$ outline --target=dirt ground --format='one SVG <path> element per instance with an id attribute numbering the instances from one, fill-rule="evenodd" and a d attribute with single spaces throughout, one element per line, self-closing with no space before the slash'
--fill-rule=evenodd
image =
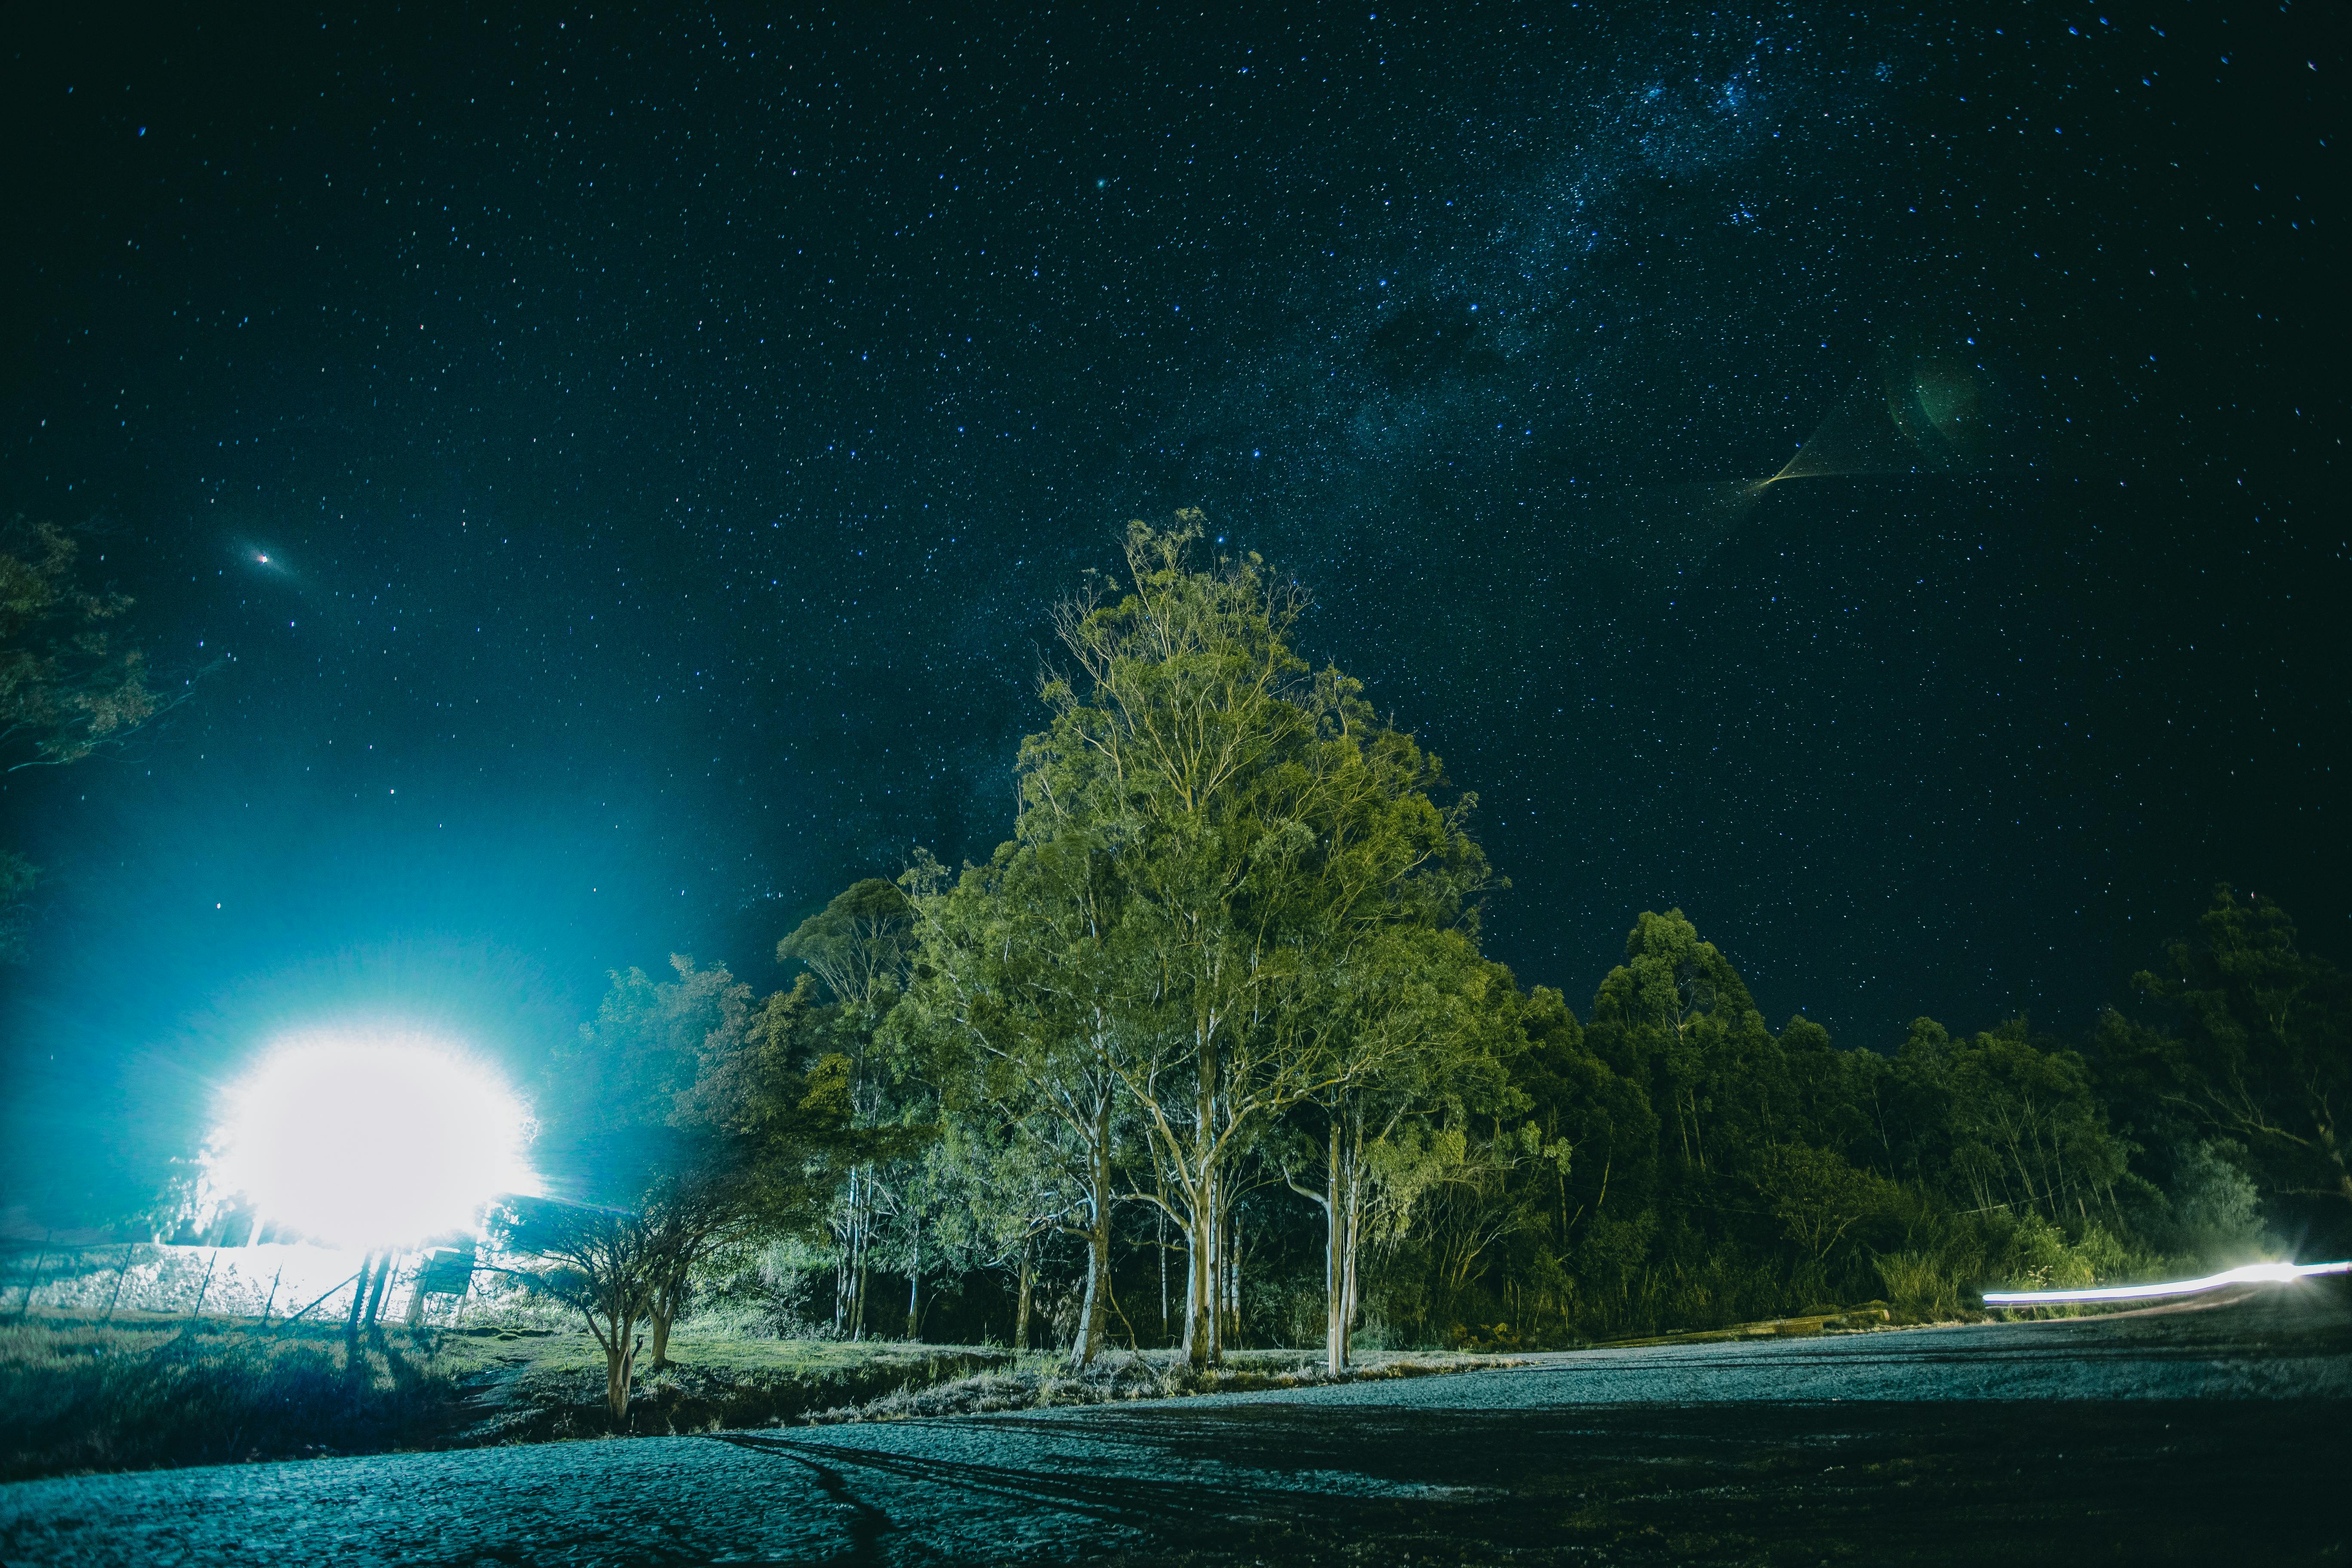
<path id="1" fill-rule="evenodd" d="M 1826 1563 L 2339 1562 L 2352 1560 L 2352 1523 L 2341 1489 L 2352 1396 L 2352 1300 L 2340 1287 L 2269 1292 L 2203 1310 L 1758 1343 L 1647 1346 L 1542 1357 L 1523 1367 L 1435 1378 L 1071 1410 L 54 1479 L 0 1488 L 0 1563 L 205 1563 L 269 1562 L 621 1564 L 1104 1561 L 1127 1564 Z"/>

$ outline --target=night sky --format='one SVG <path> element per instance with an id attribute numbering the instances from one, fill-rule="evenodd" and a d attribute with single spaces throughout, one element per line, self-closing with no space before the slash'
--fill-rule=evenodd
<path id="1" fill-rule="evenodd" d="M 1890 1046 L 1911 1016 L 2081 1029 L 2224 879 L 2284 901 L 2322 951 L 2352 947 L 2347 750 L 2344 41 L 2322 6 L 1376 7 L 1098 14 L 856 5 L 819 11 L 551 9 L 520 22 L 383 8 L 139 26 L 71 6 L 10 26 L 0 382 L 0 509 L 91 526 L 89 570 L 137 595 L 142 640 L 194 695 L 121 753 L 5 778 L 5 837 L 47 868 L 28 964 L 0 980 L 0 1201 L 54 1207 L 135 1197 L 202 1133 L 212 1089 L 285 1027 L 393 1015 L 450 1031 L 526 1072 L 596 1001 L 604 970 L 687 951 L 772 985 L 774 940 L 854 877 L 896 871 L 911 844 L 980 858 L 1006 834 L 1051 599 L 1115 557 L 1123 520 L 1199 505 L 1227 549 L 1258 550 L 1315 595 L 1304 640 L 1444 757 L 1509 888 L 1489 908 L 1490 951 L 1582 1008 L 1638 910 L 1679 905 L 1732 956 L 1775 1021 L 1801 1007 L 1849 1045 Z M 1974 398 L 1973 446 L 1941 452 L 1895 418 Z M 1805 476 L 1746 494 L 1808 442 Z"/>

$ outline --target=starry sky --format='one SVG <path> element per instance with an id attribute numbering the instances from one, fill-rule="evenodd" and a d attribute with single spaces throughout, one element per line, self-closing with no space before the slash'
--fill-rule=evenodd
<path id="1" fill-rule="evenodd" d="M 129 25 L 58 8 L 5 43 L 10 229 L 0 321 L 0 507 L 89 526 L 89 569 L 137 596 L 141 638 L 191 697 L 121 753 L 5 779 L 6 834 L 46 868 L 29 963 L 0 980 L 1 1178 L 14 1202 L 116 1202 L 200 1136 L 213 1089 L 280 1029 L 379 1013 L 425 1021 L 523 1070 L 593 1005 L 606 969 L 688 952 L 773 984 L 772 942 L 854 877 L 893 871 L 918 842 L 953 861 L 1005 837 L 1051 600 L 1114 556 L 1122 521 L 1198 505 L 1226 550 L 1256 550 L 1314 593 L 1302 639 L 1444 757 L 1509 888 L 1488 909 L 1489 950 L 1580 1005 L 1641 909 L 1681 905 L 1733 957 L 1774 1019 L 1804 1009 L 1848 1045 L 1890 1046 L 1911 1016 L 2081 1029 L 2225 879 L 2284 901 L 2323 951 L 2352 946 L 2347 752 L 2343 38 L 2320 6 L 1610 7 L 1560 4 L 1063 10 L 861 5 L 825 8 L 350 10 Z"/>

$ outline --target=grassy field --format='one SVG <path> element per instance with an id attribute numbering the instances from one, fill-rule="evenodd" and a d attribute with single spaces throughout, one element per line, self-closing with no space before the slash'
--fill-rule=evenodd
<path id="1" fill-rule="evenodd" d="M 417 1329 L 388 1327 L 349 1354 L 340 1323 L 255 1326 L 250 1320 L 120 1312 L 109 1322 L 90 1315 L 38 1312 L 0 1327 L 0 1479 L 627 1435 L 653 1435 L 1159 1398 L 1324 1382 L 1317 1351 L 1238 1352 L 1223 1369 L 1194 1374 L 1171 1352 L 1111 1352 L 1082 1374 L 1056 1356 L 968 1346 L 771 1339 L 685 1324 L 673 1336 L 667 1366 L 639 1366 L 630 1415 L 617 1430 L 605 1410 L 604 1355 L 583 1331 L 522 1326 Z M 1369 1356 L 1352 1377 L 1395 1377 L 1497 1364 L 1493 1357 L 1421 1354 Z"/>
<path id="2" fill-rule="evenodd" d="M 112 1319 L 39 1312 L 0 1328 L 0 1478 L 604 1436 L 615 1430 L 604 1409 L 603 1353 L 583 1332 L 524 1328 L 387 1329 L 349 1356 L 339 1323 L 257 1330 L 249 1321 L 120 1312 Z M 657 1371 L 640 1366 L 627 1433 L 666 1433 L 788 1422 L 1015 1363 L 1010 1352 L 985 1348 L 760 1339 L 681 1328 L 672 1341 L 672 1364 Z"/>

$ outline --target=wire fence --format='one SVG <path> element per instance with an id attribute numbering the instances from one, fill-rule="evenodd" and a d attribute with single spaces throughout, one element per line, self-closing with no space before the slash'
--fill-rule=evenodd
<path id="1" fill-rule="evenodd" d="M 16 1245 L 0 1254 L 0 1326 L 38 1312 L 104 1317 L 154 1314 L 250 1319 L 259 1322 L 329 1321 L 348 1310 L 360 1274 L 361 1254 L 280 1243 L 237 1247 L 182 1246 L 151 1241 L 68 1245 Z M 381 1321 L 397 1322 L 407 1316 L 419 1280 L 433 1255 L 421 1251 L 398 1259 L 377 1311 Z M 463 1312 L 470 1289 L 461 1295 L 430 1294 L 425 1301 L 426 1321 L 450 1321 Z M 432 1285 L 451 1283 L 446 1258 Z"/>

